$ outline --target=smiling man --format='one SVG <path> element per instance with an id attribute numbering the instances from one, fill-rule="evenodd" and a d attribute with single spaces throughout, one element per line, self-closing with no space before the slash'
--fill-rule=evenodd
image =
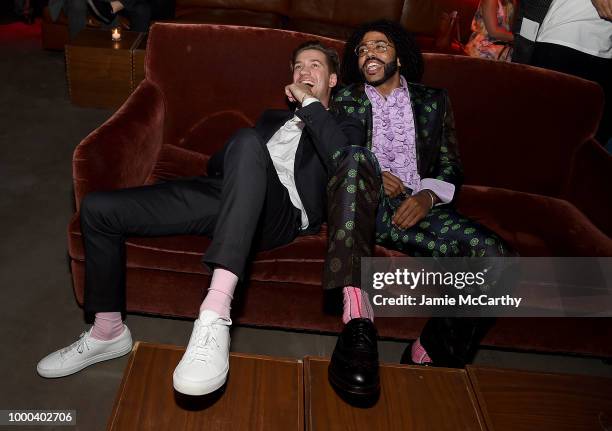
<path id="1" fill-rule="evenodd" d="M 174 372 L 173 383 L 176 390 L 187 395 L 204 395 L 221 387 L 226 380 L 229 368 L 229 351 L 230 305 L 237 282 L 244 272 L 253 251 L 268 249 L 290 243 L 297 235 L 317 233 L 326 214 L 325 190 L 332 167 L 331 155 L 347 145 L 362 145 L 364 133 L 361 123 L 342 114 L 336 115 L 327 110 L 331 92 L 337 81 L 338 57 L 336 52 L 316 42 L 307 42 L 296 49 L 292 58 L 292 82 L 284 87 L 284 92 L 298 110 L 269 110 L 264 112 L 254 128 L 241 129 L 231 138 L 222 151 L 212 157 L 208 166 L 208 176 L 170 181 L 150 186 L 89 194 L 84 199 L 81 208 L 81 221 L 86 261 L 85 312 L 95 314 L 94 325 L 72 344 L 47 356 L 39 362 L 37 369 L 42 377 L 60 377 L 72 374 L 94 363 L 118 357 L 130 352 L 132 345 L 130 330 L 122 323 L 121 313 L 125 308 L 124 275 L 124 240 L 128 236 L 203 235 L 213 238 L 204 256 L 203 262 L 213 269 L 212 280 L 196 321 L 185 353 Z"/>
<path id="2" fill-rule="evenodd" d="M 452 205 L 462 181 L 462 170 L 459 158 L 451 106 L 445 90 L 430 88 L 418 83 L 423 71 L 423 60 L 413 37 L 397 23 L 383 20 L 361 25 L 346 42 L 342 78 L 349 87 L 340 90 L 334 101 L 334 108 L 353 116 L 365 125 L 367 133 L 367 148 L 347 148 L 335 160 L 339 167 L 328 188 L 329 215 L 328 226 L 329 243 L 324 284 L 327 289 L 342 289 L 345 304 L 343 320 L 346 324 L 334 351 L 329 369 L 329 381 L 341 391 L 356 395 L 369 395 L 379 390 L 378 359 L 373 311 L 367 294 L 361 287 L 361 257 L 372 256 L 375 243 L 415 256 L 459 256 L 500 257 L 509 253 L 507 245 L 494 233 L 457 212 Z M 470 360 L 487 320 L 431 319 L 416 342 L 404 353 L 403 362 L 428 363 L 445 366 L 461 366 Z"/>

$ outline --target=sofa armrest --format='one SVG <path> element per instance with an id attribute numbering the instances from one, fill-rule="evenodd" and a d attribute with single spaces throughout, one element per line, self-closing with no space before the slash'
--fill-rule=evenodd
<path id="1" fill-rule="evenodd" d="M 498 188 L 469 185 L 465 185 L 460 189 L 457 205 L 460 212 L 491 229 L 507 241 L 523 256 L 612 256 L 612 240 L 596 226 L 577 208 L 566 200 L 540 195 Z"/>
<path id="2" fill-rule="evenodd" d="M 152 84 L 145 79 L 116 113 L 100 127 L 88 135 L 76 148 L 73 155 L 73 180 L 76 206 L 78 211 L 82 198 L 90 192 L 138 186 L 146 183 L 152 172 L 162 146 L 164 131 L 164 101 L 161 92 Z"/>
<path id="3" fill-rule="evenodd" d="M 600 144 L 593 140 L 588 140 L 575 152 L 571 174 L 564 197 L 578 208 L 600 229 L 612 238 L 612 187 L 612 156 Z"/>

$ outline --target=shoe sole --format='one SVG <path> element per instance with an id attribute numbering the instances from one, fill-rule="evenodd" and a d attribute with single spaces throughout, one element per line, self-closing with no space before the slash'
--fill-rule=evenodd
<path id="1" fill-rule="evenodd" d="M 353 396 L 363 397 L 367 397 L 376 395 L 380 390 L 380 383 L 372 386 L 357 386 L 351 385 L 336 376 L 332 371 L 328 370 L 328 379 L 331 385 L 338 390 L 344 393 L 349 394 Z"/>
<path id="2" fill-rule="evenodd" d="M 40 376 L 46 378 L 56 378 L 63 377 L 74 374 L 91 365 L 108 360 L 114 359 L 126 355 L 132 351 L 132 342 L 131 344 L 118 351 L 106 352 L 92 357 L 80 364 L 71 368 L 59 370 L 41 370 L 37 365 L 37 371 Z"/>
<path id="3" fill-rule="evenodd" d="M 175 373 L 173 375 L 173 386 L 176 391 L 183 394 L 193 396 L 200 396 L 209 394 L 219 389 L 225 384 L 229 370 L 229 365 L 228 363 L 224 371 L 213 379 L 209 379 L 204 383 L 189 381 L 177 377 Z"/>

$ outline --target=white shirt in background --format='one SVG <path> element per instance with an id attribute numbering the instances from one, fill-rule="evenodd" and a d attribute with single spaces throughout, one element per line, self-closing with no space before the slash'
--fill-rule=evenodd
<path id="1" fill-rule="evenodd" d="M 590 0 L 553 0 L 546 16 L 542 23 L 537 37 L 537 41 L 565 46 L 595 56 L 605 58 L 612 58 L 612 23 L 600 17 Z"/>

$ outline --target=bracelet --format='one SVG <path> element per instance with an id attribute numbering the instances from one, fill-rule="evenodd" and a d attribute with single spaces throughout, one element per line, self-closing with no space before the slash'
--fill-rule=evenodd
<path id="1" fill-rule="evenodd" d="M 431 204 L 430 211 L 435 205 L 435 200 L 432 192 L 427 189 L 425 189 L 425 190 L 429 196 L 431 200 Z"/>

